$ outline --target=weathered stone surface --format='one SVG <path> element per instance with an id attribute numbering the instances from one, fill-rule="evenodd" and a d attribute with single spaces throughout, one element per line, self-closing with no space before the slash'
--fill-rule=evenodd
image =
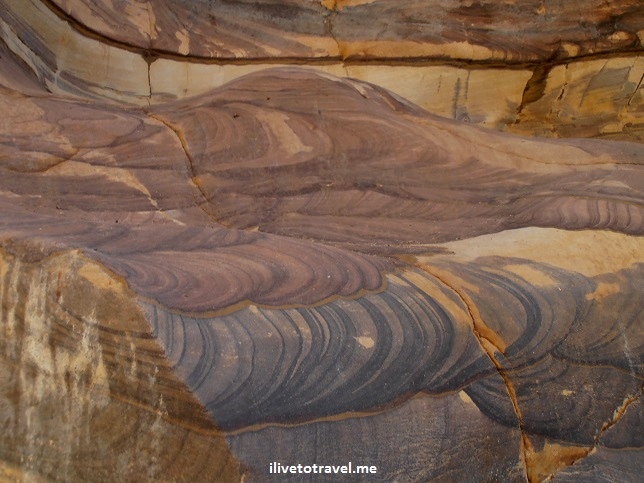
<path id="1" fill-rule="evenodd" d="M 353 1 L 317 0 L 273 2 L 264 0 L 240 3 L 223 1 L 195 2 L 187 5 L 177 0 L 150 0 L 125 4 L 125 9 L 113 1 L 51 0 L 54 12 L 70 21 L 75 28 L 87 29 L 104 41 L 175 55 L 220 59 L 307 58 L 436 58 L 466 60 L 497 60 L 515 62 L 567 58 L 637 48 L 644 35 L 642 10 L 637 3 L 627 0 L 607 2 L 593 0 L 582 5 L 561 1 L 523 0 L 501 3 L 491 1 L 467 2 L 438 1 L 429 6 L 416 0 Z"/>
<path id="2" fill-rule="evenodd" d="M 385 87 L 427 110 L 440 115 L 520 134 L 554 137 L 604 137 L 641 142 L 644 15 L 636 0 L 594 4 L 527 0 L 499 4 L 495 2 L 440 2 L 427 6 L 420 2 L 241 2 L 193 2 L 189 5 L 171 0 L 119 2 L 72 0 L 1 0 L 3 14 L 0 25 L 7 46 L 29 64 L 51 91 L 67 95 L 73 93 L 144 105 L 203 94 L 241 76 L 279 64 L 303 64 L 323 72 L 365 80 Z"/>
<path id="3" fill-rule="evenodd" d="M 631 480 L 641 472 L 644 350 L 644 145 L 622 141 L 636 138 L 642 117 L 639 40 L 609 32 L 606 15 L 621 32 L 639 32 L 638 11 L 631 2 L 614 3 L 584 15 L 592 27 L 576 29 L 564 7 L 518 1 L 514 9 L 477 2 L 431 16 L 419 3 L 359 2 L 312 2 L 289 5 L 221 2 L 215 16 L 222 29 L 208 36 L 201 1 L 178 11 L 171 2 L 1 1 L 0 100 L 0 480 L 280 481 L 285 475 L 269 475 L 269 464 L 376 465 L 375 481 L 569 481 L 576 478 Z M 492 68 L 471 55 L 472 65 L 393 65 L 394 50 L 420 56 L 405 41 L 460 59 L 451 48 L 462 39 L 507 55 Z M 568 20 L 510 47 L 509 34 L 493 22 L 511 22 L 510 30 L 540 23 L 525 16 L 532 7 Z M 475 122 L 526 134 L 604 136 L 623 140 L 532 139 L 471 126 Z M 352 54 L 334 64 L 318 65 L 326 40 Z M 210 57 L 247 57 L 248 65 L 207 63 L 198 49 L 216 48 Z M 258 51 L 286 62 L 311 62 L 312 66 L 267 68 Z M 391 19 L 390 29 L 374 38 L 368 18 Z M 442 119 L 420 108 L 433 97 L 436 111 L 459 120 Z M 496 77 L 513 80 L 511 93 L 493 82 Z M 478 28 L 444 29 L 471 18 Z M 412 33 L 410 16 L 427 20 Z M 193 37 L 172 36 L 183 25 Z M 321 17 L 330 30 L 314 31 Z M 553 31 L 566 41 L 553 47 Z"/>
<path id="4" fill-rule="evenodd" d="M 640 55 L 633 57 L 619 57 L 599 59 L 554 66 L 534 75 L 531 90 L 538 91 L 533 98 L 524 94 L 524 101 L 514 122 L 507 130 L 515 133 L 541 136 L 590 137 L 644 141 L 642 122 L 644 115 L 644 90 L 641 85 L 644 78 L 644 58 Z"/>
<path id="5" fill-rule="evenodd" d="M 198 402 L 175 376 L 162 349 L 155 340 L 134 295 L 123 281 L 113 276 L 101 265 L 77 252 L 70 251 L 47 254 L 34 247 L 12 254 L 4 248 L 0 253 L 0 287 L 1 301 L 0 324 L 0 423 L 2 427 L 0 458 L 8 466 L 7 477 L 10 481 L 32 480 L 34 474 L 46 479 L 74 481 L 143 480 L 236 480 L 237 466 L 216 426 Z"/>
<path id="6" fill-rule="evenodd" d="M 249 469 L 246 477 L 254 481 L 265 481 L 268 475 L 265 469 L 274 461 L 325 461 L 341 466 L 350 460 L 354 463 L 372 461 L 375 453 L 384 464 L 380 464 L 378 481 L 470 481 L 474 479 L 481 481 L 524 481 L 521 459 L 521 436 L 517 428 L 498 425 L 482 415 L 464 392 L 437 398 L 422 394 L 389 411 L 367 417 L 336 418 L 291 428 L 272 426 L 241 432 L 228 437 L 231 449 Z M 320 475 L 314 481 L 338 481 L 338 476 Z M 460 457 L 462 447 L 471 447 L 475 452 L 464 458 Z M 360 478 L 347 475 L 342 478 L 351 481 L 364 481 L 364 475 Z M 267 450 L 259 454 L 255 451 L 259 445 Z"/>

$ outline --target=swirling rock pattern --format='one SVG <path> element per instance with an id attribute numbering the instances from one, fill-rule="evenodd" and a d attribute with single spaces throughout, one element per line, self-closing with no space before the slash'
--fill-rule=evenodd
<path id="1" fill-rule="evenodd" d="M 527 140 L 517 142 L 501 134 L 478 130 L 461 130 L 459 124 L 441 121 L 377 88 L 354 81 L 334 81 L 305 72 L 263 71 L 260 82 L 266 87 L 261 96 L 256 96 L 257 75 L 231 83 L 226 90 L 191 101 L 152 109 L 153 114 L 178 133 L 191 160 L 192 172 L 205 198 L 210 200 L 215 218 L 228 226 L 272 232 L 289 236 L 308 237 L 364 251 L 380 252 L 425 251 L 424 245 L 504 229 L 531 226 L 565 226 L 569 228 L 609 228 L 636 234 L 642 232 L 641 178 L 630 173 L 641 169 L 642 147 L 628 144 L 611 145 L 570 141 L 545 144 Z M 470 181 L 473 176 L 478 180 L 474 187 Z"/>
<path id="2" fill-rule="evenodd" d="M 153 480 L 266 481 L 269 464 L 376 464 L 378 481 L 475 480 L 533 481 L 607 477 L 627 480 L 641 470 L 642 437 L 644 236 L 644 149 L 641 144 L 592 140 L 541 140 L 516 137 L 436 117 L 381 87 L 301 68 L 277 68 L 248 75 L 198 97 L 142 107 L 79 98 L 82 88 L 64 96 L 47 92 L 46 85 L 3 46 L 0 77 L 0 355 L 0 474 L 71 480 Z M 117 33 L 110 22 L 92 27 L 134 41 L 140 31 L 129 25 Z M 82 2 L 58 2 L 59 7 L 83 20 Z M 336 1 L 337 17 L 360 6 Z M 485 16 L 484 5 L 462 14 Z M 365 9 L 381 7 L 387 2 L 362 2 Z M 316 11 L 329 7 L 311 3 L 301 8 Z"/>

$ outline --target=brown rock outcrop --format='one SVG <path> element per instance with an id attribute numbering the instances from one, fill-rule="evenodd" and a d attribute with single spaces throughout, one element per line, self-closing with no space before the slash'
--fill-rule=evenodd
<path id="1" fill-rule="evenodd" d="M 272 465 L 375 465 L 377 481 L 477 480 L 534 481 L 608 477 L 626 481 L 639 475 L 644 444 L 642 426 L 644 236 L 644 145 L 630 142 L 641 133 L 641 10 L 635 2 L 614 2 L 573 17 L 563 4 L 463 2 L 456 9 L 438 1 L 432 12 L 417 2 L 197 2 L 181 9 L 173 2 L 0 1 L 0 406 L 0 478 L 16 480 L 278 481 Z M 527 134 L 588 137 L 569 139 L 527 138 L 475 126 L 471 122 Z M 424 110 L 437 81 L 436 111 L 461 120 L 439 117 Z M 508 94 L 493 84 L 496 74 L 520 89 Z M 427 95 L 408 96 L 427 74 Z M 506 107 L 494 108 L 484 89 Z"/>

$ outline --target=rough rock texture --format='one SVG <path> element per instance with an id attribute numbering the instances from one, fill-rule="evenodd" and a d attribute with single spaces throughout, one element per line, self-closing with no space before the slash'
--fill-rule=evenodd
<path id="1" fill-rule="evenodd" d="M 335 75 L 362 79 L 392 90 L 432 113 L 520 134 L 554 137 L 603 137 L 637 141 L 643 140 L 642 113 L 644 109 L 644 61 L 642 57 L 644 38 L 644 10 L 637 0 L 601 1 L 549 1 L 539 0 L 434 2 L 430 5 L 418 0 L 341 1 L 289 1 L 257 0 L 252 2 L 155 0 L 0 0 L 0 32 L 12 51 L 26 61 L 52 92 L 107 98 L 143 105 L 201 94 L 248 73 L 279 64 L 300 64 Z"/>
<path id="2" fill-rule="evenodd" d="M 269 465 L 376 465 L 373 481 L 522 481 L 635 480 L 642 471 L 644 344 L 644 145 L 625 141 L 640 139 L 642 122 L 642 11 L 636 2 L 599 2 L 585 13 L 567 2 L 438 2 L 430 9 L 422 2 L 229 2 L 0 0 L 0 479 L 12 481 L 281 481 L 285 475 L 269 475 Z M 474 122 L 521 133 L 582 138 L 556 140 L 520 137 L 470 124 Z M 297 475 L 305 481 L 337 481 L 338 475 Z M 427 104 L 454 120 L 428 113 Z"/>

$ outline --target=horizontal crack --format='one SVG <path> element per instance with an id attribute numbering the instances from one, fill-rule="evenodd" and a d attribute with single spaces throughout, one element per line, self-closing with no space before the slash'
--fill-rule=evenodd
<path id="1" fill-rule="evenodd" d="M 202 64 L 229 65 L 275 64 L 282 65 L 363 65 L 410 66 L 428 66 L 435 65 L 452 66 L 473 69 L 500 68 L 515 70 L 546 68 L 578 61 L 636 56 L 641 49 L 634 46 L 619 51 L 601 52 L 591 52 L 573 57 L 555 59 L 551 56 L 547 58 L 513 60 L 452 58 L 442 55 L 409 57 L 401 56 L 381 56 L 363 57 L 359 55 L 346 57 L 341 56 L 299 57 L 295 56 L 239 57 L 209 57 L 194 55 L 183 55 L 176 52 L 133 45 L 106 35 L 84 25 L 50 0 L 41 1 L 57 16 L 82 35 L 108 45 L 139 54 L 151 62 L 159 58 Z"/>
<path id="2" fill-rule="evenodd" d="M 620 406 L 614 411 L 613 416 L 610 420 L 604 423 L 598 432 L 594 440 L 594 447 L 598 444 L 600 439 L 605 432 L 617 424 L 622 418 L 626 412 L 627 408 L 641 397 L 644 388 L 640 387 L 639 391 L 635 395 L 626 398 Z"/>
<path id="3" fill-rule="evenodd" d="M 599 443 L 599 441 L 604 433 L 618 423 L 622 418 L 626 412 L 627 408 L 641 397 L 643 388 L 641 386 L 639 390 L 635 395 L 626 398 L 620 406 L 614 411 L 613 416 L 609 421 L 605 422 L 599 430 L 593 441 L 592 446 L 572 460 L 568 466 L 572 466 L 585 458 L 596 449 Z M 552 479 L 557 473 L 556 471 L 547 478 L 548 481 Z"/>

